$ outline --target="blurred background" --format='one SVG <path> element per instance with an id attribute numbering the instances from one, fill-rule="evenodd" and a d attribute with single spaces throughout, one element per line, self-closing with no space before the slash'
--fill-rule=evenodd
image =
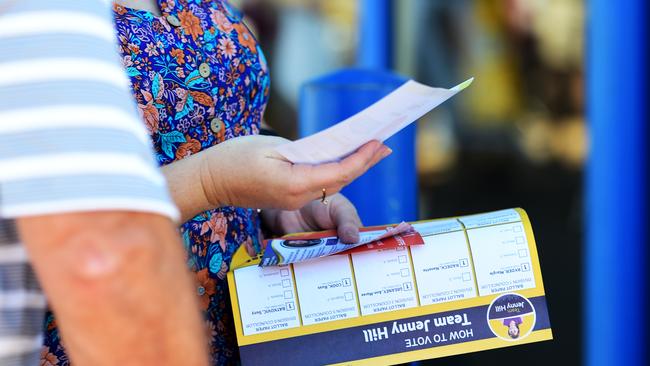
<path id="1" fill-rule="evenodd" d="M 532 219 L 541 262 L 554 337 L 553 341 L 420 362 L 425 365 L 476 365 L 514 362 L 529 365 L 578 365 L 583 363 L 583 285 L 583 178 L 590 144 L 585 119 L 584 61 L 585 38 L 585 2 L 578 0 L 400 0 L 390 2 L 391 33 L 387 35 L 391 45 L 388 69 L 431 86 L 451 87 L 472 76 L 476 78 L 472 86 L 417 122 L 416 147 L 418 187 L 418 218 L 423 219 L 460 215 L 513 207 L 523 207 Z M 361 37 L 359 24 L 364 0 L 239 0 L 232 3 L 244 11 L 266 54 L 272 77 L 271 99 L 265 116 L 266 122 L 283 136 L 293 139 L 299 137 L 300 88 L 305 82 L 341 68 L 357 64 Z"/>

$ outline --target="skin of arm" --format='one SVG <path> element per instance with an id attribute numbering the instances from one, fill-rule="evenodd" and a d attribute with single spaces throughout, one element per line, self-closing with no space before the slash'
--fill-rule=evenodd
<path id="1" fill-rule="evenodd" d="M 18 230 L 49 302 L 57 317 L 64 344 L 73 363 L 82 365 L 208 365 L 206 334 L 193 288 L 192 280 L 184 262 L 185 254 L 175 227 L 168 218 L 154 214 L 114 211 L 49 215 L 21 218 L 17 220 Z"/>

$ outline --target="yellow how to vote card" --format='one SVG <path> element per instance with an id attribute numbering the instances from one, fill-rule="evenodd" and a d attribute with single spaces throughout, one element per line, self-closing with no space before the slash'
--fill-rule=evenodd
<path id="1" fill-rule="evenodd" d="M 371 365 L 394 364 L 553 339 L 533 232 L 527 213 L 521 209 L 509 209 L 489 213 L 364 229 L 361 236 L 369 239 L 361 245 L 345 251 L 336 250 L 341 244 L 332 232 L 299 234 L 269 241 L 264 254 L 252 259 L 242 247 L 234 256 L 228 278 L 242 365 Z M 384 232 L 397 235 L 387 237 Z"/>

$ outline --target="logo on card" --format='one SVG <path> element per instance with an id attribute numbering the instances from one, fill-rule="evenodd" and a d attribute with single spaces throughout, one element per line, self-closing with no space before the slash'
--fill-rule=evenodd
<path id="1" fill-rule="evenodd" d="M 492 332 L 498 337 L 507 341 L 517 341 L 526 338 L 531 332 L 535 325 L 536 319 L 536 312 L 531 302 L 526 298 L 518 294 L 511 293 L 501 295 L 494 299 L 488 308 L 487 315 L 487 322 Z"/>

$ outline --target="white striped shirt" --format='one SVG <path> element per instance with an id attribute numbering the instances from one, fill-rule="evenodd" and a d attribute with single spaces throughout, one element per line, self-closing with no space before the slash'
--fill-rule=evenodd
<path id="1" fill-rule="evenodd" d="M 148 136 L 136 110 L 125 72 L 117 56 L 114 31 L 107 2 L 98 0 L 0 0 L 0 183 L 0 216 L 10 217 L 85 210 L 132 210 L 153 212 L 177 218 L 178 213 L 168 194 L 165 182 L 154 160 Z"/>
<path id="2" fill-rule="evenodd" d="M 79 211 L 122 210 L 158 213 L 178 220 L 178 210 L 173 204 L 162 176 L 153 157 L 149 138 L 137 113 L 124 70 L 117 56 L 114 30 L 107 0 L 0 0 L 0 365 L 35 364 L 39 355 L 42 317 L 45 300 L 9 219 L 25 216 Z"/>

